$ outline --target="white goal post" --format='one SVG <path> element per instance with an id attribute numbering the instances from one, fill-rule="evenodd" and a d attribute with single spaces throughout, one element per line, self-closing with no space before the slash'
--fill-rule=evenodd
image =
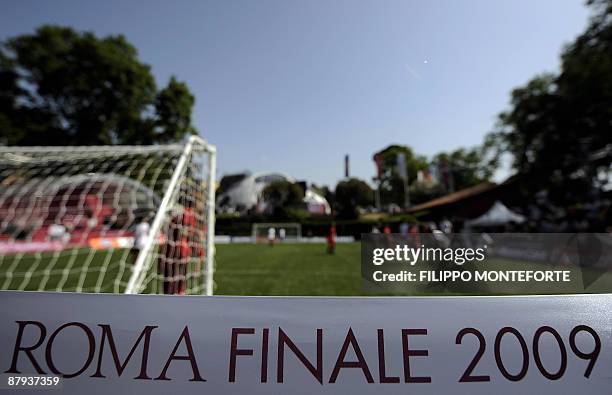
<path id="1" fill-rule="evenodd" d="M 216 148 L 197 136 L 191 136 L 182 144 L 142 146 L 0 147 L 0 289 L 128 293 L 202 294 L 213 295 L 214 247 Z"/>

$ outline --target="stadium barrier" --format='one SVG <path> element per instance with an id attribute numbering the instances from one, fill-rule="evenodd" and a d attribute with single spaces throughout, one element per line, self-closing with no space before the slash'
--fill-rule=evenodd
<path id="1" fill-rule="evenodd" d="M 60 386 L 65 394 L 103 393 L 184 394 L 208 393 L 291 394 L 345 393 L 486 394 L 548 393 L 563 394 L 609 394 L 612 368 L 612 295 L 537 296 L 521 297 L 336 298 L 298 297 L 174 297 L 150 295 L 113 295 L 1 291 L 0 296 L 0 343 L 3 374 L 0 389 L 30 388 Z"/>

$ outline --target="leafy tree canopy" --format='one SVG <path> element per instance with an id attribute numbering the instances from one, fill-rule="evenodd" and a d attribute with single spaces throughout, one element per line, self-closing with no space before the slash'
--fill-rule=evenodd
<path id="1" fill-rule="evenodd" d="M 373 204 L 373 191 L 367 183 L 357 178 L 349 178 L 351 179 L 341 181 L 337 184 L 334 195 L 335 199 L 335 208 L 340 218 L 356 218 L 358 215 L 357 209 L 360 207 L 365 207 Z"/>
<path id="2" fill-rule="evenodd" d="M 66 27 L 42 26 L 34 33 L 13 37 L 0 45 L 0 143 L 11 145 L 83 145 L 106 144 L 148 144 L 175 141 L 195 130 L 191 123 L 191 112 L 195 99 L 186 85 L 172 77 L 166 87 L 158 91 L 149 66 L 139 61 L 136 50 L 122 35 L 99 38 L 90 32 L 80 33 Z"/>
<path id="3" fill-rule="evenodd" d="M 297 183 L 286 181 L 277 181 L 268 185 L 263 189 L 262 194 L 263 199 L 266 203 L 266 212 L 274 218 L 282 219 L 290 217 L 295 210 L 303 208 L 304 191 L 302 187 Z"/>
<path id="4" fill-rule="evenodd" d="M 497 130 L 488 138 L 496 141 L 500 150 L 510 152 L 514 159 L 513 166 L 536 189 L 546 184 L 562 200 L 569 204 L 573 201 L 585 201 L 584 193 L 591 193 L 598 188 L 598 175 L 603 171 L 609 172 L 612 156 L 612 0 L 590 0 L 589 4 L 594 12 L 586 31 L 565 48 L 561 56 L 561 73 L 540 75 L 512 92 L 510 109 L 500 115 Z"/>
<path id="5" fill-rule="evenodd" d="M 374 159 L 379 165 L 380 170 L 378 180 L 380 184 L 380 194 L 382 204 L 395 203 L 403 207 L 404 197 L 404 182 L 401 177 L 401 173 L 398 167 L 398 154 L 404 154 L 405 172 L 408 179 L 408 185 L 415 181 L 419 170 L 423 170 L 428 168 L 428 162 L 425 156 L 416 154 L 411 147 L 402 145 L 391 145 L 374 154 Z"/>
<path id="6" fill-rule="evenodd" d="M 481 146 L 471 148 L 460 148 L 450 152 L 441 152 L 434 156 L 431 162 L 432 167 L 436 168 L 439 178 L 442 178 L 441 182 L 443 185 L 448 177 L 446 188 L 448 192 L 451 188 L 453 191 L 464 189 L 489 180 L 493 175 L 497 167 L 497 158 L 491 158 L 487 155 L 489 150 Z"/>
<path id="7" fill-rule="evenodd" d="M 381 165 L 381 181 L 384 182 L 399 176 L 399 170 L 397 166 L 397 157 L 399 153 L 403 153 L 405 158 L 406 172 L 409 184 L 410 183 L 417 179 L 417 174 L 419 170 L 427 169 L 428 165 L 427 159 L 425 156 L 416 154 L 410 146 L 396 145 L 391 145 L 373 155 L 379 158 Z"/>

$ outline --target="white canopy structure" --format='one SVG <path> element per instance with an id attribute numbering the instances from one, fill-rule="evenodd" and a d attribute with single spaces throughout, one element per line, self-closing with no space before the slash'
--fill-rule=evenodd
<path id="1" fill-rule="evenodd" d="M 466 222 L 466 226 L 473 227 L 500 226 L 512 223 L 522 223 L 526 220 L 525 217 L 512 211 L 499 201 L 496 201 L 493 205 L 487 212 L 476 218 Z"/>
<path id="2" fill-rule="evenodd" d="M 288 181 L 294 183 L 296 180 L 282 173 L 275 172 L 271 173 L 243 174 L 224 191 L 220 192 L 217 201 L 217 208 L 220 209 L 230 207 L 237 211 L 241 211 L 257 207 L 261 212 L 265 207 L 265 203 L 262 198 L 262 193 L 266 186 L 278 181 Z M 310 188 L 306 188 L 303 201 L 309 212 L 316 214 L 331 214 L 331 207 L 325 198 Z"/>

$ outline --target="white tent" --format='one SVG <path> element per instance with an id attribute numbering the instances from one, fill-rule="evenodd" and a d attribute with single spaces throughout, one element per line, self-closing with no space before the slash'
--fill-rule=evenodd
<path id="1" fill-rule="evenodd" d="M 500 226 L 511 223 L 522 223 L 525 221 L 525 217 L 519 214 L 513 212 L 502 203 L 500 201 L 496 201 L 493 205 L 487 212 L 476 218 L 466 222 L 466 226 L 474 227 L 475 226 Z"/>
<path id="2" fill-rule="evenodd" d="M 293 178 L 281 173 L 259 173 L 254 175 L 248 174 L 233 184 L 223 193 L 218 195 L 217 202 L 218 208 L 224 208 L 221 206 L 231 207 L 235 209 L 241 207 L 244 209 L 250 209 L 257 206 L 262 200 L 262 195 L 264 188 L 274 182 L 283 181 L 296 182 Z M 331 214 L 331 207 L 325 198 L 311 189 L 307 187 L 303 201 L 311 213 L 322 214 Z"/>

